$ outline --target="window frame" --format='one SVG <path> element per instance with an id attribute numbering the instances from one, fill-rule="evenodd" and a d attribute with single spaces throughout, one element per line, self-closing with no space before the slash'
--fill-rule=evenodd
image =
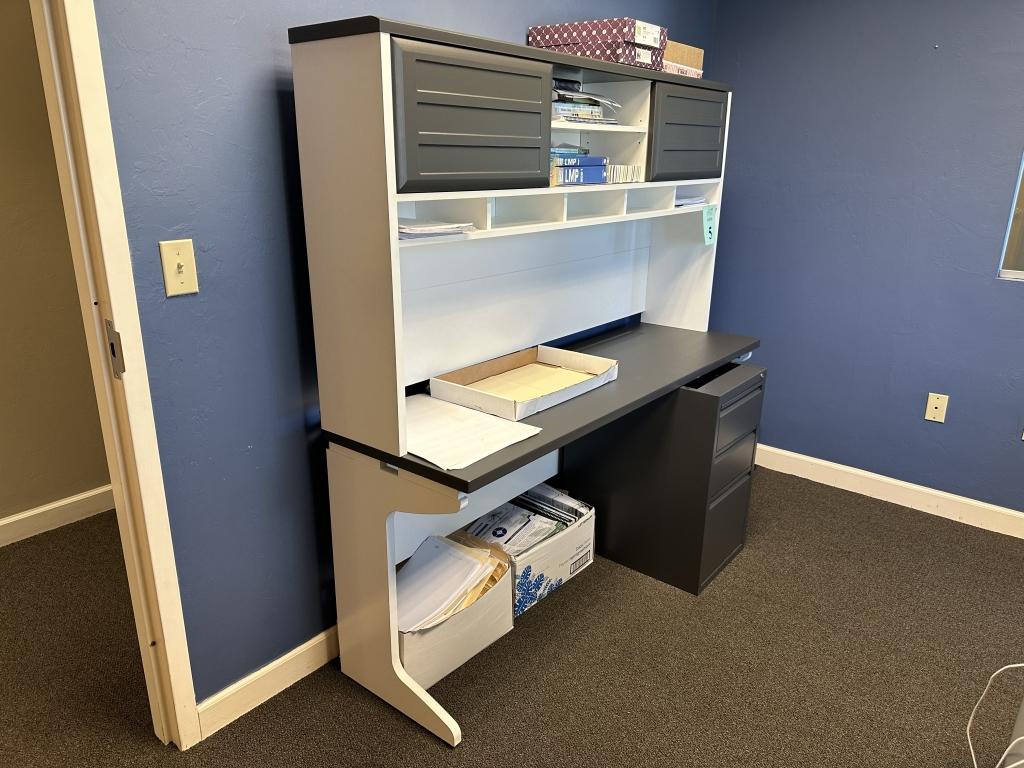
<path id="1" fill-rule="evenodd" d="M 1024 153 L 1022 153 L 1021 163 L 1018 174 L 1002 248 L 1002 253 L 997 278 L 1009 280 L 1024 281 L 1024 209 L 1018 214 L 1018 207 L 1024 208 Z M 1021 262 L 1013 267 L 1007 267 L 1008 250 L 1012 239 L 1019 239 L 1021 243 Z M 1015 224 L 1020 233 L 1015 232 Z M 1020 234 L 1017 238 L 1011 237 Z"/>

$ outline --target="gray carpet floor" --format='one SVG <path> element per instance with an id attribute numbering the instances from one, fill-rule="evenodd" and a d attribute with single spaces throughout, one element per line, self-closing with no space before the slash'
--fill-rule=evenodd
<path id="1" fill-rule="evenodd" d="M 989 674 L 1004 663 L 1024 661 L 1024 542 L 780 474 L 757 471 L 747 547 L 699 599 L 602 559 L 524 616 L 514 631 L 432 689 L 463 726 L 464 744 L 451 750 L 339 673 L 334 662 L 184 754 L 158 744 L 152 733 L 114 515 L 104 514 L 0 550 L 0 767 L 57 766 L 443 766 L 919 766 L 969 766 L 964 737 L 966 719 Z M 1005 746 L 1024 685 L 1024 675 L 1003 679 L 980 712 L 979 745 L 985 765 L 991 765 Z"/>

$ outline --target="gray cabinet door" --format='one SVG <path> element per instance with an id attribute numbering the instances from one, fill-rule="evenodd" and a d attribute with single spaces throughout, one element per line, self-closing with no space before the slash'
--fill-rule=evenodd
<path id="1" fill-rule="evenodd" d="M 392 38 L 395 120 L 397 185 L 398 192 L 454 191 L 548 186 L 549 167 L 552 65 L 545 63 L 398 38 Z"/>
<path id="2" fill-rule="evenodd" d="M 727 111 L 727 93 L 718 91 L 658 82 L 653 87 L 650 125 L 652 133 L 649 140 L 648 177 L 650 181 L 680 180 L 719 177 L 722 172 Z"/>

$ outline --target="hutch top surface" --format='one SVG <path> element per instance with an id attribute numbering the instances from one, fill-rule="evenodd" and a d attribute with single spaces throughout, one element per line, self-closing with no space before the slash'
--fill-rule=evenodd
<path id="1" fill-rule="evenodd" d="M 398 37 L 454 46 L 490 53 L 501 54 L 546 62 L 571 70 L 584 70 L 591 76 L 585 80 L 594 81 L 603 73 L 618 79 L 625 77 L 728 92 L 732 90 L 728 84 L 704 79 L 696 79 L 661 71 L 651 70 L 492 39 L 371 16 L 364 16 L 289 28 L 289 43 L 294 44 L 371 33 L 383 33 Z"/>

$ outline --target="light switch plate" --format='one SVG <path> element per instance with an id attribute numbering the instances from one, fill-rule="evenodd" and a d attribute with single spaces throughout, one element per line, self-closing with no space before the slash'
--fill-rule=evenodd
<path id="1" fill-rule="evenodd" d="M 924 418 L 930 421 L 944 423 L 948 404 L 949 396 L 944 394 L 929 393 Z"/>
<path id="2" fill-rule="evenodd" d="M 190 238 L 181 240 L 161 241 L 159 244 L 162 263 L 166 297 L 198 293 L 199 290 L 193 243 Z"/>

